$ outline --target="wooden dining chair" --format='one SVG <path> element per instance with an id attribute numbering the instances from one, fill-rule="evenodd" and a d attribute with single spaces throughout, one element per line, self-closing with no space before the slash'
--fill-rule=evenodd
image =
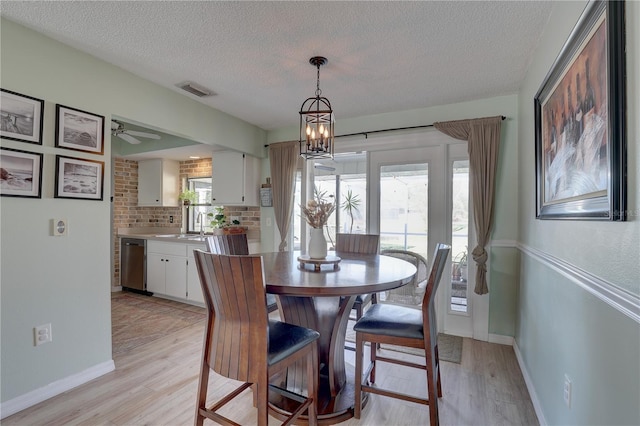
<path id="1" fill-rule="evenodd" d="M 437 339 L 437 328 L 434 302 L 436 293 L 451 247 L 444 244 L 438 244 L 435 251 L 422 303 L 421 310 L 408 307 L 385 304 L 372 305 L 355 324 L 356 336 L 355 401 L 354 418 L 360 419 L 362 407 L 362 392 L 372 393 L 422 404 L 429 405 L 430 426 L 439 425 L 438 406 L 438 397 L 442 396 Z M 427 380 L 427 399 L 373 386 L 376 378 L 376 361 L 386 362 L 426 370 Z M 426 361 L 424 365 L 388 357 L 378 356 L 376 348 L 378 344 L 387 344 L 424 349 Z M 370 363 L 363 377 L 363 355 L 365 342 L 371 342 Z"/>
<path id="2" fill-rule="evenodd" d="M 412 251 L 392 249 L 381 250 L 382 255 L 398 258 L 406 261 L 412 264 L 416 267 L 417 271 L 415 275 L 410 283 L 398 288 L 390 290 L 385 293 L 385 302 L 390 303 L 396 303 L 408 305 L 419 305 L 422 301 L 426 286 L 426 281 L 428 277 L 429 267 L 427 260 L 421 255 Z"/>
<path id="3" fill-rule="evenodd" d="M 216 254 L 239 255 L 249 255 L 248 241 L 246 234 L 227 234 L 223 235 L 214 235 L 205 237 L 205 241 L 208 251 Z"/>
<path id="4" fill-rule="evenodd" d="M 268 424 L 269 379 L 277 374 L 281 377 L 288 367 L 297 361 L 306 361 L 306 396 L 294 395 L 292 399 L 300 404 L 283 424 L 289 424 L 308 410 L 308 425 L 317 425 L 318 359 L 317 346 L 318 332 L 299 326 L 269 319 L 266 307 L 266 297 L 262 256 L 238 256 L 220 255 L 194 249 L 194 254 L 207 310 L 207 321 L 198 386 L 195 425 L 202 425 L 205 418 L 227 425 L 237 424 L 216 411 L 253 385 L 254 401 L 258 411 L 257 425 L 264 426 Z M 244 382 L 210 407 L 206 408 L 208 383 L 210 370 L 228 378 Z"/>
<path id="5" fill-rule="evenodd" d="M 335 248 L 336 252 L 345 252 L 365 254 L 378 254 L 380 244 L 379 235 L 369 234 L 350 234 L 338 233 L 336 236 L 336 243 Z M 370 302 L 373 304 L 377 303 L 377 295 L 375 294 L 357 295 L 352 309 L 356 310 L 356 315 L 354 319 L 359 319 L 362 315 L 364 307 Z"/>
<path id="6" fill-rule="evenodd" d="M 234 255 L 249 255 L 249 249 L 247 235 L 245 234 L 227 234 L 223 235 L 217 235 L 207 236 L 205 239 L 205 243 L 208 251 L 215 254 Z M 267 305 L 269 313 L 276 311 L 278 309 L 276 296 L 272 294 L 267 294 Z"/>

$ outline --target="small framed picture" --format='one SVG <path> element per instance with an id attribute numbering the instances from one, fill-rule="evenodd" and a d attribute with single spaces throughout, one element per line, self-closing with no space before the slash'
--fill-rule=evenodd
<path id="1" fill-rule="evenodd" d="M 44 102 L 43 100 L 21 94 L 0 88 L 0 137 L 18 141 L 42 145 L 43 116 Z"/>
<path id="2" fill-rule="evenodd" d="M 104 162 L 62 156 L 56 155 L 55 182 L 55 190 L 54 194 L 55 198 L 83 199 L 92 200 L 103 200 Z"/>
<path id="3" fill-rule="evenodd" d="M 56 123 L 55 146 L 80 151 L 103 154 L 104 148 L 104 117 L 102 116 L 56 104 Z"/>
<path id="4" fill-rule="evenodd" d="M 36 198 L 41 198 L 43 154 L 24 151 L 6 148 L 0 148 L 0 196 Z"/>

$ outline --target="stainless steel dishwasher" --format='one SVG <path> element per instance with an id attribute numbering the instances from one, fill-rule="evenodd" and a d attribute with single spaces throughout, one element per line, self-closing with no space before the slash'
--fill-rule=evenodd
<path id="1" fill-rule="evenodd" d="M 126 238 L 121 238 L 120 283 L 123 288 L 147 294 L 151 294 L 146 291 L 146 240 L 142 239 Z"/>

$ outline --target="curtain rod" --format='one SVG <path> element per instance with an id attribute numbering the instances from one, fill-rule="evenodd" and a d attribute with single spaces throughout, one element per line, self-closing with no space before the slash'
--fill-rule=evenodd
<path id="1" fill-rule="evenodd" d="M 378 133 L 385 132 L 393 131 L 408 130 L 421 128 L 425 128 L 434 127 L 434 124 L 429 124 L 427 125 L 422 125 L 406 127 L 395 128 L 391 128 L 378 130 L 358 132 L 354 133 L 339 135 L 334 136 L 334 138 L 354 136 L 360 135 L 364 135 L 366 140 L 368 138 L 368 134 Z M 505 116 L 501 116 L 502 121 L 506 119 Z M 268 147 L 270 145 L 265 143 L 264 147 Z"/>

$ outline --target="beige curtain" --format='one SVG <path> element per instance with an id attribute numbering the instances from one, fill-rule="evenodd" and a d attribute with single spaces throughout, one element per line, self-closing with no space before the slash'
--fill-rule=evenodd
<path id="1" fill-rule="evenodd" d="M 287 243 L 286 239 L 289 231 L 293 206 L 295 183 L 295 175 L 299 153 L 299 146 L 297 141 L 269 144 L 269 154 L 272 184 L 272 191 L 275 220 L 279 230 L 281 241 L 279 245 L 279 251 L 285 251 Z"/>
<path id="2" fill-rule="evenodd" d="M 485 247 L 489 240 L 492 226 L 496 171 L 499 151 L 502 116 L 468 120 L 434 123 L 434 127 L 440 131 L 454 138 L 468 141 L 468 150 L 470 161 L 470 170 L 473 200 L 474 218 L 477 236 L 477 245 L 471 253 L 477 265 L 475 293 L 482 295 L 488 293 L 486 278 L 487 269 L 486 264 L 488 256 Z"/>

